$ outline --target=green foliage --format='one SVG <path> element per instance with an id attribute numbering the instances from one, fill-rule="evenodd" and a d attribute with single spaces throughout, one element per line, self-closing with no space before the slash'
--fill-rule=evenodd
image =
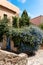
<path id="1" fill-rule="evenodd" d="M 7 17 L 4 17 L 4 18 L 0 20 L 0 41 L 2 37 L 5 33 L 7 36 L 12 36 L 12 40 L 14 41 L 14 45 L 17 46 L 19 51 L 22 52 L 28 51 L 29 52 L 33 52 L 37 50 L 39 45 L 42 43 L 43 35 L 43 31 L 42 31 L 37 27 L 33 26 L 29 26 L 30 24 L 30 18 L 27 13 L 26 10 L 24 10 L 21 16 L 21 18 L 15 17 L 13 17 L 13 21 L 11 22 L 13 22 L 13 26 L 12 27 L 8 26 L 9 19 L 8 21 Z M 43 29 L 43 25 L 41 25 L 42 30 Z M 18 29 L 18 27 L 19 27 L 19 28 Z"/>
<path id="2" fill-rule="evenodd" d="M 38 26 L 43 30 L 43 23 Z"/>
<path id="3" fill-rule="evenodd" d="M 0 20 L 0 42 L 3 35 L 4 34 L 8 35 L 9 28 L 8 25 L 9 19 L 8 21 L 7 17 L 4 17 L 4 18 Z"/>
<path id="4" fill-rule="evenodd" d="M 18 17 L 13 17 L 13 22 L 12 20 L 13 24 L 13 27 L 17 28 L 18 26 L 17 27 Z"/>
<path id="5" fill-rule="evenodd" d="M 43 33 L 42 32 L 38 27 L 30 26 L 28 27 L 18 28 L 20 29 L 16 28 L 12 29 L 12 38 L 14 42 L 14 44 L 18 46 L 19 50 L 19 51 L 23 52 L 28 51 L 28 52 L 32 52 L 37 50 L 39 46 L 42 42 Z"/>
<path id="6" fill-rule="evenodd" d="M 24 10 L 21 16 L 19 24 L 21 26 L 29 26 L 30 22 L 30 16 L 29 18 L 28 14 L 26 10 Z"/>
<path id="7" fill-rule="evenodd" d="M 39 28 L 43 30 L 43 23 L 39 25 Z M 42 40 L 42 45 L 43 43 L 43 38 Z"/>
<path id="8" fill-rule="evenodd" d="M 18 17 L 13 17 L 13 22 L 12 20 L 13 24 L 13 27 L 18 28 L 18 27 L 29 26 L 30 24 L 30 17 L 28 15 L 26 10 L 24 10 L 20 18 Z"/>

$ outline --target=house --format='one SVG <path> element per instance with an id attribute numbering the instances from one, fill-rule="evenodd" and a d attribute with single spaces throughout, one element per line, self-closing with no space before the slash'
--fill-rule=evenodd
<path id="1" fill-rule="evenodd" d="M 13 16 L 17 16 L 18 17 L 20 12 L 19 8 L 12 4 L 6 0 L 0 0 L 0 18 L 2 19 L 4 14 L 5 17 L 6 15 L 8 19 L 9 17 L 10 21 L 8 25 L 12 26 L 12 18 Z M 14 48 L 14 44 L 12 40 L 11 41 L 7 41 L 10 39 L 8 37 L 8 40 L 6 35 L 3 35 L 3 40 L 4 41 L 0 42 L 0 48 L 5 49 L 7 48 L 5 47 L 8 47 L 10 45 L 7 46 L 7 42 L 9 44 L 12 44 L 11 45 L 11 50 L 16 50 L 18 49 Z M 9 47 L 9 48 L 10 48 L 10 47 Z"/>
<path id="2" fill-rule="evenodd" d="M 39 16 L 34 18 L 30 20 L 31 23 L 37 26 L 43 23 L 43 16 L 41 15 Z"/>
<path id="3" fill-rule="evenodd" d="M 11 20 L 12 20 L 12 16 L 19 16 L 20 11 L 19 8 L 12 4 L 6 0 L 0 0 L 0 18 L 3 18 L 3 15 L 7 15 L 7 17 Z M 12 23 L 12 22 L 11 21 L 11 23 Z"/>

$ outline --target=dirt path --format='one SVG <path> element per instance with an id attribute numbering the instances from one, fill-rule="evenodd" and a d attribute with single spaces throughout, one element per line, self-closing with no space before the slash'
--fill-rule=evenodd
<path id="1" fill-rule="evenodd" d="M 38 50 L 38 52 L 36 52 L 36 55 L 32 57 L 28 58 L 28 62 L 27 65 L 43 65 L 43 50 Z"/>

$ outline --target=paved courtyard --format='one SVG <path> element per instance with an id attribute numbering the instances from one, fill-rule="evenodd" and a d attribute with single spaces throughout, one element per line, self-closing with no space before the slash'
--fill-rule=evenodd
<path id="1" fill-rule="evenodd" d="M 43 65 L 43 50 L 38 50 L 38 52 L 36 52 L 36 55 L 32 57 L 30 57 L 29 56 L 27 65 Z"/>

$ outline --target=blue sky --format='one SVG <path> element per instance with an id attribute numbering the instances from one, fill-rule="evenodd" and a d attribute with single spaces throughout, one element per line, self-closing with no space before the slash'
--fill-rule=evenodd
<path id="1" fill-rule="evenodd" d="M 37 17 L 35 16 L 43 15 L 43 0 L 7 0 L 10 2 L 20 8 L 20 15 L 23 11 L 24 10 L 26 9 L 28 13 L 28 15 L 32 18 Z"/>

